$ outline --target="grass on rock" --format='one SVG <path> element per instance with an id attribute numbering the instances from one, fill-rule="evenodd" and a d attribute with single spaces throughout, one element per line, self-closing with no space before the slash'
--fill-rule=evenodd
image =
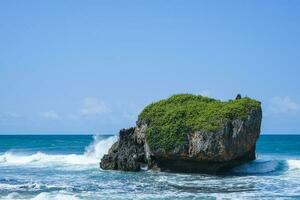
<path id="1" fill-rule="evenodd" d="M 198 95 L 186 94 L 178 94 L 151 104 L 146 107 L 139 116 L 139 121 L 143 121 L 147 123 L 146 138 L 147 142 L 152 149 L 162 148 L 168 151 L 181 144 L 184 142 L 184 138 L 186 133 L 199 130 L 213 133 L 221 128 L 226 121 L 236 119 L 240 119 L 245 120 L 252 109 L 258 109 L 260 106 L 260 102 L 247 97 L 235 100 L 230 100 L 226 102 Z"/>

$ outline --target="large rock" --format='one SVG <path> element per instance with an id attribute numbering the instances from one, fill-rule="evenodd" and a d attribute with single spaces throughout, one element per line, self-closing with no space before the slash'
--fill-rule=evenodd
<path id="1" fill-rule="evenodd" d="M 156 169 L 164 171 L 179 172 L 214 173 L 221 173 L 236 166 L 255 159 L 255 153 L 256 141 L 259 136 L 262 117 L 262 113 L 260 103 L 252 99 L 238 98 L 235 100 L 227 102 L 220 102 L 212 99 L 199 97 L 182 95 L 178 95 L 146 107 L 139 117 L 136 128 L 120 131 L 119 139 L 111 148 L 108 154 L 103 157 L 100 164 L 102 169 L 133 171 L 139 171 L 144 165 L 151 169 Z M 198 113 L 200 113 L 205 117 L 196 118 Z M 216 115 L 217 116 L 211 116 L 210 112 Z M 189 106 L 192 106 L 192 110 L 189 110 Z M 195 122 L 191 121 L 191 115 Z M 198 131 L 196 127 L 201 127 Z"/>

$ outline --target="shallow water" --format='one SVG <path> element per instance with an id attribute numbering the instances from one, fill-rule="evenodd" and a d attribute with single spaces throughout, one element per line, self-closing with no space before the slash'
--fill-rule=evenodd
<path id="1" fill-rule="evenodd" d="M 56 136 L 40 136 L 0 136 L 0 199 L 123 199 L 251 199 L 300 199 L 300 136 L 262 135 L 257 145 L 257 160 L 245 165 L 236 168 L 226 175 L 218 176 L 195 174 L 180 174 L 146 171 L 136 173 L 132 172 L 104 171 L 99 168 L 99 160 L 117 137 L 101 136 L 96 137 L 90 136 L 66 136 L 62 135 Z"/>

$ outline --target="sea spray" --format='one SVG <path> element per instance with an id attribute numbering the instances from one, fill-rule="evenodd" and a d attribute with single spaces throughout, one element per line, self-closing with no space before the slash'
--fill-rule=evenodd
<path id="1" fill-rule="evenodd" d="M 94 159 L 95 161 L 99 162 L 99 161 L 103 156 L 103 155 L 107 153 L 110 147 L 116 142 L 117 138 L 116 136 L 113 136 L 106 139 L 103 139 L 98 135 L 94 136 L 93 137 L 93 142 L 87 147 L 86 148 L 84 155 L 85 157 Z"/>
<path id="2" fill-rule="evenodd" d="M 0 156 L 0 166 L 3 165 L 9 166 L 10 165 L 25 165 L 37 167 L 44 167 L 49 165 L 53 165 L 57 166 L 62 165 L 64 166 L 80 165 L 92 167 L 98 167 L 98 164 L 103 155 L 107 152 L 110 146 L 118 139 L 114 136 L 104 139 L 99 136 L 93 136 L 93 142 L 88 146 L 83 154 L 50 154 L 44 153 L 39 151 L 33 154 L 29 155 L 24 155 L 17 153 L 13 153 L 12 151 L 8 151 L 1 155 Z"/>

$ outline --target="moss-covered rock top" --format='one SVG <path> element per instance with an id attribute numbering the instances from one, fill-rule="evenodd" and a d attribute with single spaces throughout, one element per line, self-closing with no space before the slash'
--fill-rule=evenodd
<path id="1" fill-rule="evenodd" d="M 147 142 L 152 149 L 162 148 L 168 151 L 181 144 L 184 142 L 185 134 L 194 131 L 200 130 L 210 132 L 214 132 L 220 129 L 227 120 L 240 119 L 245 120 L 252 109 L 260 109 L 260 102 L 247 97 L 225 102 L 211 98 L 189 94 L 178 94 L 151 104 L 146 107 L 139 116 L 139 122 L 143 121 L 147 123 L 146 138 Z"/>

